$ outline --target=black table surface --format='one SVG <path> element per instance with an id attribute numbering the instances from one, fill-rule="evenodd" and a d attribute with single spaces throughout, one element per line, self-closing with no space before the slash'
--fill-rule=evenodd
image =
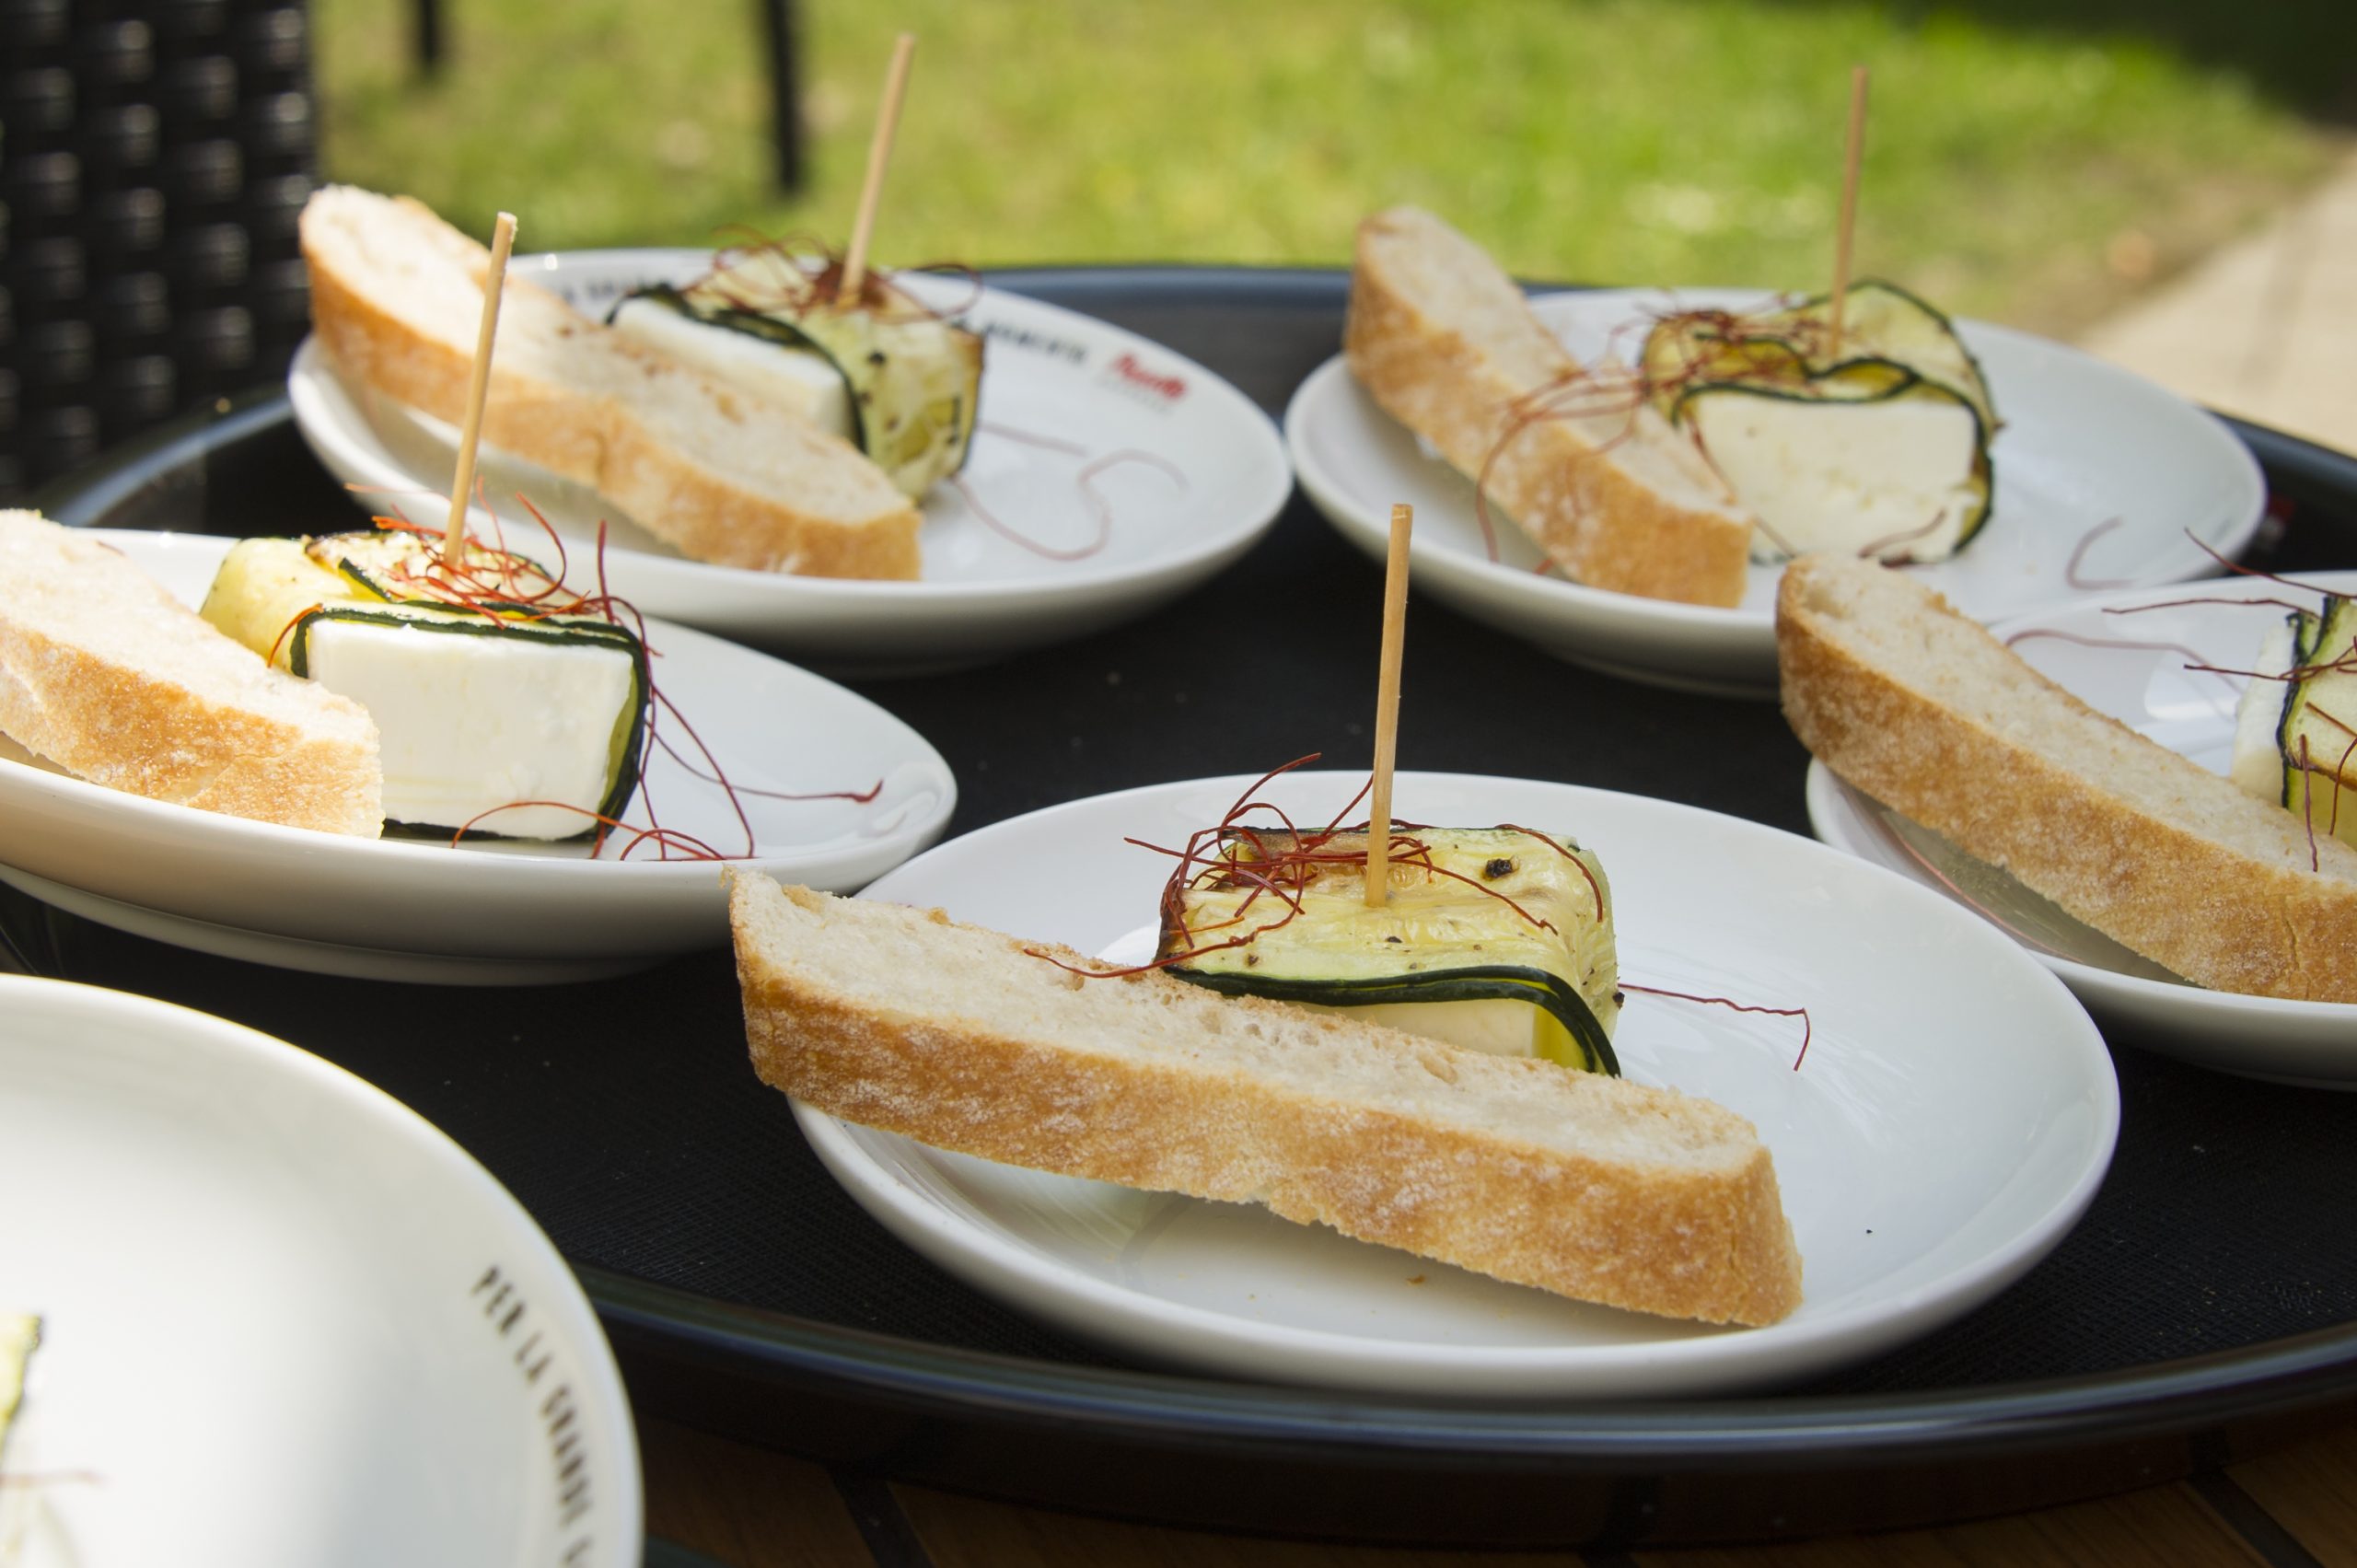
<path id="1" fill-rule="evenodd" d="M 0 914 L 37 969 L 186 1003 L 288 1039 L 371 1079 L 452 1134 L 512 1190 L 585 1276 L 644 1407 L 889 1474 L 1170 1521 L 1393 1538 L 1565 1540 L 1688 1539 L 1896 1524 L 2036 1504 L 2182 1473 L 2273 1441 L 2357 1403 L 2357 1248 L 2346 1196 L 2357 1160 L 2357 1097 L 2265 1085 L 2187 1067 L 2112 1034 L 2124 1113 L 2116 1162 L 2085 1220 L 2025 1280 L 1960 1321 L 1863 1365 L 1762 1399 L 1503 1408 L 1259 1388 L 1143 1369 L 1011 1313 L 914 1257 L 842 1195 L 747 1063 L 733 975 L 725 951 L 576 986 L 449 991 L 274 970 L 171 948 L 87 923 L 9 894 Z M 1313 750 L 1347 768 L 1369 757 L 1381 574 L 1295 497 L 1262 544 L 1214 583 L 1131 625 L 966 673 L 852 684 L 931 739 L 959 780 L 954 835 L 1035 808 L 1138 784 L 1264 769 Z M 1399 765 L 1563 781 L 1674 799 L 1805 834 L 1804 753 L 1771 704 L 1658 690 L 1582 670 L 1421 598 L 1412 602 Z M 351 507 L 293 433 L 283 396 L 260 391 L 52 489 L 51 514 L 75 522 L 241 534 L 348 527 Z M 1229 377 L 1272 413 L 1338 343 L 1343 282 L 1336 273 L 1223 269 L 1032 270 L 993 279 L 1152 335 Z M 2357 461 L 2247 427 L 2275 497 L 2257 557 L 2282 568 L 2357 564 Z"/>

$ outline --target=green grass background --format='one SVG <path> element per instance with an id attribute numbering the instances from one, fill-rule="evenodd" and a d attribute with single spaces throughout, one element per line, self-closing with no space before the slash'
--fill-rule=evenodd
<path id="1" fill-rule="evenodd" d="M 1591 281 L 1820 286 L 1829 271 L 1850 64 L 1875 73 L 1859 238 L 1859 268 L 1901 280 L 1960 312 L 2066 331 L 2273 209 L 2328 168 L 2346 138 L 2330 122 L 2350 76 L 2357 2 L 2019 0 L 1951 9 L 1772 0 L 1193 0 L 803 1 L 799 7 L 811 179 L 796 199 L 775 190 L 767 139 L 768 89 L 755 6 L 680 0 L 448 0 L 450 64 L 430 83 L 413 74 L 405 0 L 318 0 L 313 14 L 328 175 L 417 195 L 479 235 L 501 205 L 518 212 L 527 248 L 706 241 L 726 225 L 846 236 L 884 65 L 900 28 L 919 35 L 914 75 L 875 245 L 884 261 L 1208 261 L 1339 263 L 1362 214 L 1397 201 L 1435 207 L 1526 275 Z"/>

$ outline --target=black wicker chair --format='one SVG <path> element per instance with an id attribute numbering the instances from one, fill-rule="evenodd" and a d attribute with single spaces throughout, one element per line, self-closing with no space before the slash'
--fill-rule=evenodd
<path id="1" fill-rule="evenodd" d="M 308 284 L 296 244 L 296 221 L 317 176 L 307 11 L 296 0 L 0 0 L 0 505 L 89 459 L 101 448 L 208 400 L 282 376 L 308 324 Z"/>

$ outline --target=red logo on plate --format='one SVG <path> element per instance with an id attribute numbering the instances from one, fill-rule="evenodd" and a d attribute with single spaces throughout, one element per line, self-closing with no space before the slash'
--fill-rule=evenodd
<path id="1" fill-rule="evenodd" d="M 1140 364 L 1132 354 L 1124 352 L 1110 364 L 1110 370 L 1127 383 L 1175 402 L 1186 394 L 1186 382 L 1177 375 L 1157 375 Z"/>

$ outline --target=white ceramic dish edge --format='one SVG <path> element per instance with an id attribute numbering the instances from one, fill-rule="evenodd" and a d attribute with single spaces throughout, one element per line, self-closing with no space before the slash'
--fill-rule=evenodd
<path id="1" fill-rule="evenodd" d="M 865 1208 L 911 1245 L 997 1294 L 1084 1338 L 1235 1376 L 1329 1383 L 1409 1393 L 1459 1393 L 1507 1399 L 1646 1396 L 1733 1388 L 1789 1380 L 1895 1344 L 1971 1307 L 2018 1278 L 2075 1223 L 2099 1185 L 2117 1135 L 2118 1104 L 2107 1055 L 2079 1006 L 2054 977 L 2027 965 L 2007 939 L 1974 922 L 1961 922 L 1959 939 L 2003 951 L 2075 1020 L 2085 1070 L 2104 1086 L 2096 1154 L 2038 1220 L 1971 1267 L 1958 1269 L 1879 1307 L 1721 1336 L 1608 1347 L 1575 1347 L 1554 1358 L 1475 1346 L 1428 1346 L 1405 1361 L 1355 1338 L 1241 1322 L 1225 1314 L 1153 1297 L 1072 1272 L 956 1217 L 895 1174 L 887 1151 L 902 1141 L 796 1106 L 797 1118 L 820 1156 Z M 1890 872 L 1869 867 L 1870 875 L 1937 922 L 1959 920 L 1947 901 Z M 919 859 L 875 889 L 877 895 L 939 902 L 921 885 L 925 865 Z M 1151 786 L 1106 799 L 1152 796 L 1174 786 Z M 1689 808 L 1645 801 L 1644 807 L 1711 817 Z M 1806 842 L 1746 823 L 1766 840 Z"/>

